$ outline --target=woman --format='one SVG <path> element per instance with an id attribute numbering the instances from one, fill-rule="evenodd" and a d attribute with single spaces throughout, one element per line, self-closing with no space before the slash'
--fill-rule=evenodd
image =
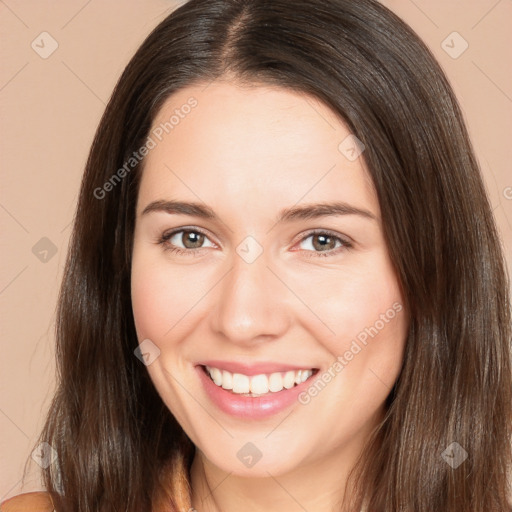
<path id="1" fill-rule="evenodd" d="M 415 34 L 388 10 L 373 0 L 287 1 L 191 0 L 166 18 L 148 37 L 124 71 L 100 124 L 86 165 L 59 305 L 57 339 L 60 383 L 39 442 L 48 442 L 58 455 L 44 472 L 49 510 L 212 511 L 252 510 L 379 511 L 501 511 L 510 509 L 506 471 L 510 469 L 511 399 L 510 324 L 508 284 L 492 214 L 458 104 L 440 67 Z M 4 508 L 20 511 L 22 497 L 17 497 Z"/>

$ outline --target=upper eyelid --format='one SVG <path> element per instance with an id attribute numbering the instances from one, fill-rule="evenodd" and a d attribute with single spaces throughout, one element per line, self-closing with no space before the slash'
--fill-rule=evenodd
<path id="1" fill-rule="evenodd" d="M 315 228 L 308 231 L 298 236 L 297 242 L 305 239 L 312 235 L 319 234 L 326 234 L 331 236 L 337 238 L 346 243 L 353 243 L 353 240 L 347 235 L 341 234 L 329 229 Z M 294 238 L 294 243 L 296 243 L 295 240 Z"/>

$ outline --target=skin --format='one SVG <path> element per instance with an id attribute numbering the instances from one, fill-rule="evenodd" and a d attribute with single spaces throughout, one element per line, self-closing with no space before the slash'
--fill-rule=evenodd
<path id="1" fill-rule="evenodd" d="M 158 392 L 197 448 L 191 474 L 194 509 L 202 511 L 332 511 L 343 497 L 343 485 L 367 438 L 383 416 L 385 400 L 400 371 L 408 325 L 399 285 L 383 236 L 378 200 L 361 156 L 352 162 L 337 147 L 350 133 L 345 124 L 327 107 L 313 98 L 285 89 L 264 86 L 244 87 L 230 81 L 199 85 L 180 90 L 167 100 L 154 122 L 154 127 L 165 121 L 192 96 L 199 102 L 147 155 L 137 202 L 132 271 L 132 305 L 139 342 L 149 338 L 161 354 L 146 368 Z M 298 403 L 267 419 L 250 421 L 225 414 L 208 399 L 194 365 L 201 360 L 274 361 L 327 371 L 349 348 L 358 335 L 394 306 L 400 310 L 357 353 L 307 405 Z M 337 200 L 369 211 L 375 219 L 352 214 L 274 222 L 281 209 L 294 206 Z M 215 211 L 219 221 L 163 211 L 141 214 L 149 203 L 169 199 L 204 203 Z M 179 232 L 171 242 L 190 253 L 174 254 L 157 242 L 163 233 L 181 227 L 202 229 L 207 235 L 200 246 Z M 264 252 L 249 264 L 235 250 L 247 236 L 255 238 Z M 263 457 L 249 469 L 235 455 L 249 441 L 261 451 Z M 329 230 L 342 239 L 318 248 L 318 236 L 309 235 L 311 229 Z"/>

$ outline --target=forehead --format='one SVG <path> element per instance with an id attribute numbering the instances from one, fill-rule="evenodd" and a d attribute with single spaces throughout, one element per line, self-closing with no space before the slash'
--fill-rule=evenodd
<path id="1" fill-rule="evenodd" d="M 351 132 L 333 111 L 313 97 L 283 88 L 261 86 L 241 87 L 232 83 L 214 83 L 183 88 L 166 100 L 154 121 L 150 134 L 155 144 L 146 157 L 139 195 L 139 212 L 147 201 L 165 198 L 158 195 L 175 196 L 185 199 L 224 202 L 244 210 L 253 202 L 259 205 L 267 201 L 281 206 L 295 204 L 303 198 L 307 202 L 319 200 L 351 200 L 379 211 L 372 184 L 362 158 L 349 159 L 344 151 L 344 143 Z"/>

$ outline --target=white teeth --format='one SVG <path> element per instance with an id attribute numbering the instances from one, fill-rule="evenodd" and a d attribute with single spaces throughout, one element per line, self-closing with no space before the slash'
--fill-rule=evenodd
<path id="1" fill-rule="evenodd" d="M 259 394 L 263 394 L 268 393 L 269 389 L 269 384 L 267 376 L 263 374 L 258 375 L 250 377 L 250 389 L 252 393 Z"/>
<path id="2" fill-rule="evenodd" d="M 220 386 L 222 383 L 223 378 L 222 377 L 222 373 L 219 369 L 215 368 L 212 368 L 211 375 L 211 376 L 213 380 L 216 385 Z"/>
<path id="3" fill-rule="evenodd" d="M 286 389 L 290 389 L 290 388 L 294 387 L 295 381 L 295 372 L 293 371 L 287 371 L 285 375 L 283 380 L 283 384 Z"/>
<path id="4" fill-rule="evenodd" d="M 283 385 L 283 381 L 282 377 L 280 373 L 272 373 L 269 378 L 268 380 L 269 384 L 269 390 L 273 392 L 277 392 L 282 390 L 284 386 Z"/>
<path id="5" fill-rule="evenodd" d="M 238 373 L 235 373 L 232 380 L 233 384 L 232 391 L 239 394 L 244 393 L 249 393 L 250 389 L 249 382 L 249 377 Z M 215 383 L 218 385 L 220 384 Z"/>
<path id="6" fill-rule="evenodd" d="M 222 387 L 229 390 L 233 389 L 233 375 L 227 371 L 223 371 L 222 374 Z"/>
<path id="7" fill-rule="evenodd" d="M 258 396 L 266 394 L 270 392 L 278 392 L 284 389 L 289 389 L 305 381 L 313 374 L 313 370 L 304 370 L 281 372 L 277 372 L 270 374 L 261 374 L 252 376 L 248 376 L 237 373 L 233 374 L 225 370 L 221 370 L 217 368 L 206 366 L 207 371 L 216 385 L 237 394 L 249 396 Z"/>

